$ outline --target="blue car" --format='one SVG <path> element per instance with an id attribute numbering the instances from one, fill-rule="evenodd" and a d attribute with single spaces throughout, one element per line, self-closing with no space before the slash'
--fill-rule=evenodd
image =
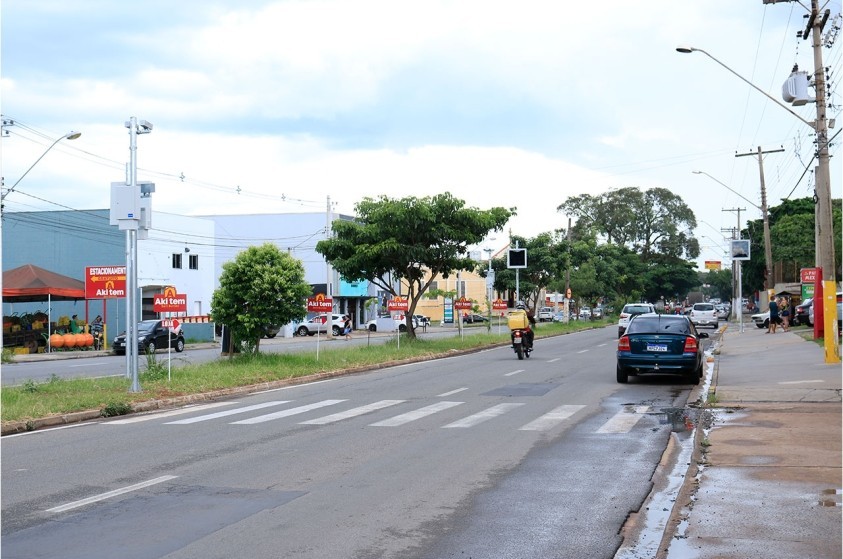
<path id="1" fill-rule="evenodd" d="M 656 374 L 684 375 L 691 384 L 698 384 L 703 374 L 704 354 L 701 340 L 710 336 L 706 333 L 699 333 L 687 316 L 649 313 L 634 316 L 624 333 L 618 340 L 617 357 L 617 383 L 627 383 L 629 375 Z"/>

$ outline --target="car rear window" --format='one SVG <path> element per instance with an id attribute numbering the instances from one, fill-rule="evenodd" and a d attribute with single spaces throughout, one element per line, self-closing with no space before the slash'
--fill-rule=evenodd
<path id="1" fill-rule="evenodd" d="M 622 312 L 629 314 L 641 314 L 646 313 L 653 312 L 653 308 L 648 305 L 626 305 Z"/>
<path id="2" fill-rule="evenodd" d="M 697 311 L 713 311 L 715 307 L 711 304 L 701 303 L 699 303 L 694 305 L 693 309 Z"/>
<path id="3" fill-rule="evenodd" d="M 676 318 L 662 315 L 663 316 L 645 317 L 640 316 L 631 321 L 627 331 L 628 334 L 644 333 L 671 333 L 687 335 L 691 334 L 688 321 L 680 317 Z"/>

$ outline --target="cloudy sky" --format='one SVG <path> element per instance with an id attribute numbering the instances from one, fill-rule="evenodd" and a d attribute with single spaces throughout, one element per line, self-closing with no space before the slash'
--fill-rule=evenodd
<path id="1" fill-rule="evenodd" d="M 527 237 L 567 225 L 567 217 L 555 210 L 567 197 L 630 186 L 670 188 L 696 212 L 703 253 L 699 261 L 722 259 L 726 243 L 722 230 L 737 226 L 737 215 L 723 209 L 745 207 L 741 222 L 761 216 L 758 158 L 735 156 L 757 150 L 785 150 L 763 156 L 769 204 L 813 194 L 813 129 L 702 53 L 680 54 L 675 47 L 687 44 L 702 49 L 776 99 L 794 64 L 813 70 L 811 43 L 795 37 L 805 25 L 805 8 L 797 2 L 764 5 L 761 0 L 647 0 L 607 0 L 598 4 L 553 0 L 199 0 L 129 2 L 109 0 L 3 0 L 0 87 L 3 118 L 16 124 L 4 127 L 1 164 L 5 190 L 21 180 L 5 201 L 7 211 L 107 208 L 110 202 L 110 182 L 124 179 L 130 139 L 124 124 L 132 115 L 153 123 L 153 133 L 138 137 L 138 179 L 156 182 L 152 210 L 190 215 L 324 211 L 330 198 L 334 211 L 350 214 L 363 196 L 421 196 L 448 191 L 476 208 L 518 207 L 507 229 Z M 831 29 L 840 25 L 840 0 L 833 0 L 823 56 L 831 76 L 831 118 L 840 117 L 840 45 Z M 72 129 L 83 132 L 77 141 L 61 140 L 24 178 L 23 174 L 52 142 Z M 832 196 L 841 197 L 840 165 L 832 163 Z M 815 118 L 814 104 L 793 109 L 808 122 Z"/>

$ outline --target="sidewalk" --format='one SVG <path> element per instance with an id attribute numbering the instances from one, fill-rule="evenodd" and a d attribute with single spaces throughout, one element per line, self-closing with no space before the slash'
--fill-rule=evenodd
<path id="1" fill-rule="evenodd" d="M 791 332 L 767 334 L 750 323 L 740 332 L 736 323 L 726 328 L 715 364 L 709 394 L 716 397 L 712 425 L 702 433 L 702 455 L 695 458 L 701 465 L 695 479 L 685 480 L 686 487 L 696 482 L 696 489 L 684 502 L 683 519 L 664 556 L 668 559 L 808 559 L 841 558 L 841 364 L 825 364 L 822 347 Z"/>

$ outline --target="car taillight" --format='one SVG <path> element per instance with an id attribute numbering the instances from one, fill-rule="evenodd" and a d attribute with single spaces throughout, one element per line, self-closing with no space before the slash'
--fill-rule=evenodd
<path id="1" fill-rule="evenodd" d="M 619 339 L 618 344 L 618 351 L 630 351 L 630 341 L 628 337 L 627 336 L 623 336 Z"/>
<path id="2" fill-rule="evenodd" d="M 630 317 L 630 315 L 622 312 L 619 316 L 620 319 L 625 319 Z"/>
<path id="3" fill-rule="evenodd" d="M 696 353 L 698 349 L 697 341 L 694 337 L 686 337 L 684 349 L 683 351 L 686 353 Z"/>

